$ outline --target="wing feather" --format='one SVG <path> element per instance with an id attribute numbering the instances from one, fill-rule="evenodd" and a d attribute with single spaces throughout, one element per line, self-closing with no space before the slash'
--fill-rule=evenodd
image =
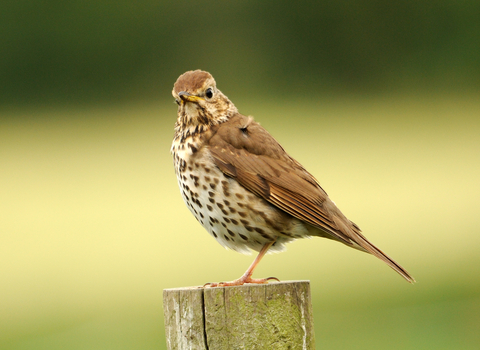
<path id="1" fill-rule="evenodd" d="M 297 162 L 287 154 L 274 138 L 257 123 L 250 121 L 248 128 L 241 128 L 243 115 L 232 119 L 229 125 L 221 124 L 214 135 L 210 140 L 210 151 L 216 165 L 228 176 L 235 178 L 243 186 L 289 214 L 318 228 L 330 234 L 333 238 L 351 246 L 352 239 L 338 228 L 337 220 L 349 222 L 330 200 L 315 178 L 310 174 Z M 339 216 L 335 220 L 333 216 Z"/>

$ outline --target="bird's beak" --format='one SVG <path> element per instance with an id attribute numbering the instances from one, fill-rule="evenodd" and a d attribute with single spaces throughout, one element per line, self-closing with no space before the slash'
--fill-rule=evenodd
<path id="1" fill-rule="evenodd" d="M 183 92 L 179 92 L 178 95 L 182 101 L 187 102 L 192 102 L 197 103 L 203 101 L 204 101 L 204 99 L 200 97 L 193 95 L 189 94 L 188 92 L 182 91 Z"/>

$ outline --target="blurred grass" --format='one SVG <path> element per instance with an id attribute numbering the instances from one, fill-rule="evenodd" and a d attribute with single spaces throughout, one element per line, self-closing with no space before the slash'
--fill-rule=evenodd
<path id="1" fill-rule="evenodd" d="M 247 268 L 254 256 L 244 256 L 222 249 L 192 218 L 179 196 L 169 151 L 176 109 L 175 105 L 149 104 L 114 107 L 14 109 L 3 113 L 0 123 L 0 281 L 0 349 L 164 349 L 162 289 L 236 278 Z M 287 151 L 310 170 L 345 214 L 362 228 L 366 236 L 410 271 L 419 282 L 412 287 L 374 257 L 348 249 L 337 243 L 319 239 L 298 241 L 288 246 L 288 252 L 266 257 L 256 272 L 257 276 L 276 276 L 281 279 L 311 279 L 318 348 L 457 349 L 476 349 L 480 343 L 480 296 L 478 207 L 480 168 L 480 100 L 477 95 L 413 94 L 273 101 L 238 100 L 231 96 L 243 114 L 251 114 L 279 140 Z"/>

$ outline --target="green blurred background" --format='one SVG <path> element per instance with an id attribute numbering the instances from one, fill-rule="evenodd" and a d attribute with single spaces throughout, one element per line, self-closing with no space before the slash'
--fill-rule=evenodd
<path id="1" fill-rule="evenodd" d="M 170 94 L 175 79 L 184 71 L 199 68 L 212 72 L 221 90 L 233 100 L 242 113 L 253 115 L 315 176 L 346 215 L 361 226 L 366 236 L 410 271 L 419 283 L 410 286 L 379 260 L 323 239 L 302 240 L 289 245 L 286 253 L 266 256 L 256 271 L 256 276 L 311 280 L 317 349 L 478 349 L 480 345 L 480 218 L 480 1 L 340 1 L 330 2 L 244 1 L 240 2 L 82 1 L 19 1 L 0 4 L 0 315 L 0 349 L 166 349 L 163 330 L 162 289 L 233 279 L 241 275 L 254 258 L 222 249 L 192 217 L 179 196 L 169 151 L 177 109 Z"/>

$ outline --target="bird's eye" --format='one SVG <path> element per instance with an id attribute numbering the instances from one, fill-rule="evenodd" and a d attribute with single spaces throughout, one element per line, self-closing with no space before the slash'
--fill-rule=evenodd
<path id="1" fill-rule="evenodd" d="M 212 98 L 213 96 L 213 92 L 212 88 L 208 88 L 205 93 L 205 96 L 208 98 Z"/>

